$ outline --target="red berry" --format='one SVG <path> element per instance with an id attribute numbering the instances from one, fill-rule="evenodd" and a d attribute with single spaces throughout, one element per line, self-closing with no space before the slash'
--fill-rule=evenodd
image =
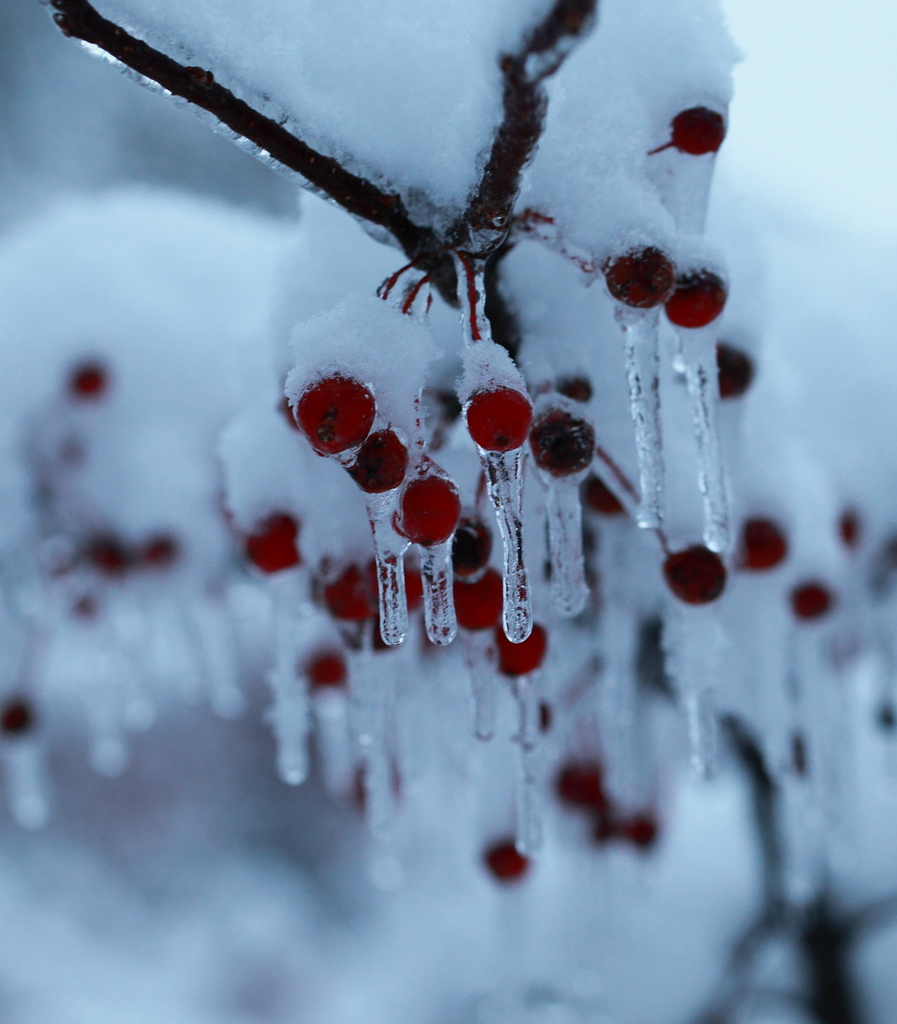
<path id="1" fill-rule="evenodd" d="M 311 687 L 331 687 L 343 685 L 347 676 L 347 670 L 345 661 L 341 654 L 333 652 L 318 654 L 309 664 L 306 671 Z"/>
<path id="2" fill-rule="evenodd" d="M 756 571 L 770 570 L 784 560 L 787 554 L 787 542 L 785 536 L 776 524 L 766 519 L 757 518 L 746 521 L 744 525 L 742 539 L 743 559 L 742 563 L 745 568 Z"/>
<path id="3" fill-rule="evenodd" d="M 624 507 L 616 497 L 597 476 L 591 475 L 586 482 L 584 494 L 585 500 L 589 507 L 605 515 L 618 515 L 624 513 Z"/>
<path id="4" fill-rule="evenodd" d="M 94 362 L 87 362 L 76 367 L 72 371 L 69 378 L 69 390 L 73 397 L 80 400 L 95 400 L 103 396 L 108 386 L 108 376 L 106 368 L 100 363 Z"/>
<path id="5" fill-rule="evenodd" d="M 677 280 L 675 290 L 665 304 L 665 311 L 670 321 L 677 326 L 688 328 L 698 328 L 708 325 L 720 315 L 726 302 L 727 292 L 726 286 L 720 277 L 709 271 L 703 270 L 698 272 L 682 276 Z"/>
<path id="6" fill-rule="evenodd" d="M 469 630 L 479 630 L 493 627 L 501 615 L 503 606 L 503 587 L 501 574 L 490 567 L 480 579 L 475 582 L 454 582 L 454 601 L 458 625 Z"/>
<path id="7" fill-rule="evenodd" d="M 258 531 L 246 539 L 245 546 L 246 555 L 258 568 L 267 573 L 274 573 L 300 564 L 301 560 L 296 543 L 298 532 L 298 522 L 288 513 L 276 513 L 268 518 L 260 527 Z"/>
<path id="8" fill-rule="evenodd" d="M 503 452 L 515 450 L 524 444 L 532 422 L 532 405 L 528 397 L 520 391 L 510 388 L 503 387 L 474 394 L 467 406 L 466 417 L 469 433 L 475 443 L 485 450 Z"/>
<path id="9" fill-rule="evenodd" d="M 484 853 L 484 861 L 489 870 L 496 879 L 503 882 L 511 882 L 521 879 L 527 872 L 530 862 L 528 858 L 518 852 L 513 842 L 509 841 L 504 841 L 491 847 Z"/>
<path id="10" fill-rule="evenodd" d="M 124 546 L 113 536 L 99 536 L 89 542 L 86 551 L 86 558 L 96 570 L 105 575 L 112 576 L 121 576 L 130 565 L 130 556 Z"/>
<path id="11" fill-rule="evenodd" d="M 479 573 L 488 563 L 492 547 L 492 536 L 485 524 L 478 516 L 468 515 L 461 518 L 456 529 L 452 546 L 452 561 L 454 573 L 458 578 L 466 579 Z"/>
<path id="12" fill-rule="evenodd" d="M 645 814 L 640 814 L 617 825 L 617 832 L 637 846 L 646 849 L 654 845 L 658 834 L 658 827 L 656 821 L 651 817 Z"/>
<path id="13" fill-rule="evenodd" d="M 719 390 L 721 399 L 740 397 L 748 390 L 754 375 L 754 367 L 750 358 L 742 351 L 724 342 L 718 342 L 717 347 L 717 363 L 719 375 Z"/>
<path id="14" fill-rule="evenodd" d="M 680 151 L 693 155 L 700 155 L 718 151 L 725 137 L 726 129 L 724 118 L 720 114 L 705 107 L 694 107 L 681 112 L 674 117 L 671 124 L 672 134 L 672 145 Z"/>
<path id="15" fill-rule="evenodd" d="M 350 564 L 339 577 L 324 588 L 324 600 L 330 612 L 335 618 L 346 621 L 359 621 L 375 617 L 378 611 L 376 584 L 376 576 L 372 579 L 370 571 L 365 571 L 356 564 Z"/>
<path id="16" fill-rule="evenodd" d="M 148 540 L 138 554 L 138 561 L 144 565 L 154 568 L 166 568 L 170 566 L 177 560 L 179 553 L 179 545 L 175 538 L 166 534 L 161 534 Z"/>
<path id="17" fill-rule="evenodd" d="M 696 545 L 669 555 L 664 564 L 663 569 L 666 582 L 675 596 L 686 603 L 697 605 L 708 603 L 718 598 L 723 591 L 726 580 L 726 570 L 719 555 L 700 545 Z"/>
<path id="18" fill-rule="evenodd" d="M 557 381 L 556 388 L 559 393 L 578 402 L 585 403 L 589 402 L 592 396 L 593 390 L 589 379 L 585 377 L 573 377 L 569 378 L 562 378 Z"/>
<path id="19" fill-rule="evenodd" d="M 340 375 L 335 375 L 319 381 L 307 388 L 300 397 L 296 407 L 296 420 L 318 454 L 327 455 L 338 454 L 359 444 L 367 437 L 373 424 L 376 410 L 375 401 L 371 391 L 362 383 Z"/>
<path id="20" fill-rule="evenodd" d="M 855 548 L 859 543 L 861 532 L 861 522 L 858 512 L 854 509 L 847 509 L 841 515 L 839 519 L 838 528 L 839 535 L 845 546 L 851 549 Z"/>
<path id="21" fill-rule="evenodd" d="M 567 804 L 597 812 L 605 812 L 608 807 L 608 799 L 603 790 L 603 775 L 601 767 L 597 762 L 584 762 L 582 763 L 572 763 L 563 768 L 556 781 L 556 790 L 561 800 Z"/>
<path id="22" fill-rule="evenodd" d="M 500 625 L 496 629 L 496 642 L 498 650 L 500 673 L 509 676 L 519 676 L 535 671 L 543 662 L 547 649 L 547 634 L 543 627 L 536 624 L 528 638 L 521 643 L 515 644 L 508 640 Z"/>
<path id="23" fill-rule="evenodd" d="M 406 487 L 402 495 L 396 525 L 399 532 L 413 542 L 426 547 L 448 540 L 455 530 L 460 516 L 460 501 L 457 489 L 452 482 L 440 476 L 432 475 L 411 481 Z"/>
<path id="24" fill-rule="evenodd" d="M 824 616 L 830 609 L 833 603 L 833 597 L 831 593 L 822 583 L 812 581 L 795 588 L 791 593 L 791 604 L 795 616 L 801 619 L 811 620 Z"/>
<path id="25" fill-rule="evenodd" d="M 603 268 L 608 289 L 613 298 L 626 305 L 637 308 L 651 308 L 664 303 L 672 291 L 675 283 L 674 266 L 668 257 L 656 247 L 651 246 L 631 251 L 608 261 Z"/>
<path id="26" fill-rule="evenodd" d="M 539 416 L 534 422 L 530 435 L 530 444 L 537 466 L 557 478 L 583 471 L 592 461 L 595 445 L 595 435 L 592 426 L 584 419 L 576 417 L 562 409 L 552 409 Z"/>
<path id="27" fill-rule="evenodd" d="M 384 430 L 371 433 L 361 446 L 354 464 L 348 471 L 360 488 L 367 493 L 381 493 L 398 487 L 404 479 L 408 463 L 408 449 L 393 430 Z"/>
<path id="28" fill-rule="evenodd" d="M 7 735 L 20 735 L 31 731 L 34 725 L 34 715 L 30 704 L 21 698 L 14 698 L 3 705 L 0 711 L 0 730 Z"/>

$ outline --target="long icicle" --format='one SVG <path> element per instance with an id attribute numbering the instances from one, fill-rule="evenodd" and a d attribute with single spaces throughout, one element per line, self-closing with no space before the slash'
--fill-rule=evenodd
<path id="1" fill-rule="evenodd" d="M 519 764 L 517 794 L 517 834 L 516 845 L 520 853 L 530 857 L 540 852 L 543 841 L 543 818 L 539 786 L 538 756 L 539 716 L 539 703 L 537 698 L 536 673 L 518 676 L 512 680 L 512 687 L 518 710 L 518 732 L 515 738 L 519 748 Z"/>
<path id="2" fill-rule="evenodd" d="M 420 548 L 422 582 L 423 586 L 425 626 L 428 638 L 435 645 L 444 646 L 450 644 L 458 631 L 453 598 L 451 553 L 452 547 L 452 537 L 446 541 Z"/>
<path id="3" fill-rule="evenodd" d="M 375 555 L 380 614 L 380 636 L 387 646 L 398 646 L 404 641 L 408 630 L 408 614 L 404 570 L 404 554 L 409 545 L 408 541 L 398 535 L 392 524 L 393 515 L 397 506 L 398 489 L 381 494 L 365 494 L 367 513 L 371 527 Z"/>

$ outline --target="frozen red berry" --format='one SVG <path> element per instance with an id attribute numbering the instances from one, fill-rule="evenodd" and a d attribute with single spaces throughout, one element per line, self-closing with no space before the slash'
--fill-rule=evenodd
<path id="1" fill-rule="evenodd" d="M 246 555 L 258 568 L 267 573 L 274 573 L 300 564 L 301 560 L 296 542 L 299 528 L 296 520 L 289 513 L 280 512 L 272 515 L 260 525 L 257 531 L 247 538 L 245 544 Z"/>
<path id="2" fill-rule="evenodd" d="M 315 656 L 307 666 L 306 672 L 310 685 L 317 688 L 326 687 L 338 687 L 345 683 L 347 676 L 347 669 L 345 660 L 339 652 L 324 652 Z"/>
<path id="3" fill-rule="evenodd" d="M 528 397 L 520 391 L 510 388 L 503 387 L 474 394 L 466 408 L 466 418 L 469 433 L 475 443 L 485 450 L 503 452 L 515 450 L 524 444 L 532 422 L 532 405 Z"/>
<path id="4" fill-rule="evenodd" d="M 578 402 L 585 403 L 589 402 L 592 396 L 593 391 L 591 383 L 587 377 L 578 376 L 576 377 L 562 378 L 557 381 L 556 386 L 558 392 L 563 395 Z"/>
<path id="5" fill-rule="evenodd" d="M 396 526 L 399 532 L 413 542 L 426 547 L 448 540 L 454 532 L 459 520 L 461 507 L 457 489 L 451 481 L 436 474 L 411 481 L 403 491 L 396 520 Z"/>
<path id="6" fill-rule="evenodd" d="M 373 618 L 378 611 L 376 579 L 370 572 L 353 563 L 346 567 L 341 574 L 324 588 L 324 600 L 329 611 L 335 618 L 346 621 L 358 621 Z"/>
<path id="7" fill-rule="evenodd" d="M 562 409 L 551 409 L 535 418 L 530 434 L 530 445 L 537 467 L 556 477 L 572 475 L 586 469 L 591 463 L 595 447 L 595 433 L 589 422 Z"/>
<path id="8" fill-rule="evenodd" d="M 521 879 L 528 870 L 531 861 L 519 852 L 512 841 L 506 840 L 492 846 L 484 853 L 484 861 L 488 869 L 495 878 L 502 882 L 512 882 Z"/>
<path id="9" fill-rule="evenodd" d="M 695 545 L 684 550 L 670 554 L 664 562 L 663 570 L 666 581 L 673 594 L 685 603 L 697 605 L 712 602 L 722 594 L 726 580 L 726 571 L 720 556 L 702 545 Z"/>
<path id="10" fill-rule="evenodd" d="M 739 397 L 747 391 L 753 379 L 754 373 L 753 363 L 746 353 L 724 342 L 718 342 L 717 347 L 717 362 L 719 378 L 719 391 L 721 399 L 725 399 Z"/>
<path id="11" fill-rule="evenodd" d="M 461 518 L 456 529 L 452 546 L 452 563 L 455 576 L 462 580 L 479 574 L 488 564 L 492 548 L 492 534 L 482 519 L 475 515 L 468 514 Z"/>
<path id="12" fill-rule="evenodd" d="M 646 814 L 639 814 L 616 824 L 616 831 L 635 845 L 643 849 L 648 849 L 655 844 L 658 834 L 658 827 L 654 818 Z"/>
<path id="13" fill-rule="evenodd" d="M 71 372 L 68 385 L 70 394 L 76 399 L 90 401 L 100 399 L 106 392 L 109 384 L 108 373 L 104 365 L 98 362 L 85 362 L 75 367 Z"/>
<path id="14" fill-rule="evenodd" d="M 24 698 L 12 698 L 0 707 L 0 728 L 5 735 L 15 736 L 22 735 L 32 730 L 34 726 L 34 715 L 31 705 Z"/>
<path id="15" fill-rule="evenodd" d="M 717 112 L 705 107 L 694 107 L 680 112 L 671 121 L 671 141 L 651 152 L 657 152 L 672 147 L 691 155 L 700 155 L 717 152 L 725 139 L 726 129 L 724 117 Z"/>
<path id="16" fill-rule="evenodd" d="M 354 464 L 349 469 L 349 473 L 362 490 L 368 493 L 381 493 L 398 487 L 404 479 L 408 464 L 408 448 L 395 432 L 389 429 L 371 433 L 361 446 Z"/>
<path id="17" fill-rule="evenodd" d="M 126 548 L 116 537 L 109 535 L 95 537 L 88 542 L 85 553 L 88 562 L 101 574 L 109 576 L 121 576 L 130 566 L 131 562 L 130 555 Z"/>
<path id="18" fill-rule="evenodd" d="M 324 455 L 337 454 L 359 445 L 369 434 L 373 424 L 376 411 L 375 399 L 369 388 L 357 381 L 341 375 L 334 375 L 314 383 L 302 393 L 296 406 L 296 420 L 316 451 Z"/>
<path id="19" fill-rule="evenodd" d="M 842 542 L 847 548 L 852 549 L 856 548 L 859 543 L 861 534 L 861 522 L 858 511 L 852 508 L 844 511 L 839 518 L 838 525 L 838 532 Z"/>
<path id="20" fill-rule="evenodd" d="M 572 806 L 596 812 L 606 812 L 609 802 L 603 788 L 603 773 L 599 763 L 592 761 L 568 763 L 561 771 L 556 780 L 556 790 L 561 801 Z"/>
<path id="21" fill-rule="evenodd" d="M 624 508 L 618 499 L 597 476 L 591 475 L 586 482 L 584 492 L 584 498 L 587 505 L 594 510 L 605 515 L 619 515 L 624 513 Z"/>
<path id="22" fill-rule="evenodd" d="M 176 562 L 179 556 L 179 544 L 174 537 L 168 534 L 159 534 L 149 539 L 138 552 L 138 561 L 143 565 L 150 568 L 161 569 L 168 568 Z"/>
<path id="23" fill-rule="evenodd" d="M 535 624 L 529 637 L 521 643 L 515 644 L 508 640 L 500 625 L 496 629 L 495 635 L 499 658 L 499 668 L 502 674 L 509 676 L 520 676 L 534 671 L 541 666 L 547 651 L 547 634 L 542 626 Z"/>
<path id="24" fill-rule="evenodd" d="M 772 521 L 760 517 L 745 521 L 742 536 L 742 564 L 744 568 L 756 571 L 763 571 L 771 569 L 783 561 L 787 555 L 788 550 L 786 538 L 781 529 Z"/>
<path id="25" fill-rule="evenodd" d="M 675 281 L 675 269 L 667 255 L 653 245 L 625 253 L 608 261 L 603 268 L 608 289 L 613 298 L 628 306 L 638 308 L 650 308 L 663 304 L 672 292 Z"/>
<path id="26" fill-rule="evenodd" d="M 726 285 L 719 276 L 708 270 L 703 270 L 694 273 L 683 275 L 677 279 L 674 292 L 666 302 L 665 309 L 667 316 L 672 323 L 681 327 L 694 329 L 706 326 L 719 316 L 725 305 L 727 294 Z"/>
<path id="27" fill-rule="evenodd" d="M 458 625 L 469 630 L 487 629 L 494 626 L 502 613 L 503 603 L 503 587 L 501 575 L 495 570 L 490 568 L 475 582 L 457 581 L 454 585 L 454 602 Z"/>
<path id="28" fill-rule="evenodd" d="M 819 618 L 828 613 L 832 606 L 834 601 L 833 595 L 825 585 L 816 581 L 809 581 L 793 589 L 791 593 L 791 602 L 793 613 L 798 619 L 811 620 Z"/>

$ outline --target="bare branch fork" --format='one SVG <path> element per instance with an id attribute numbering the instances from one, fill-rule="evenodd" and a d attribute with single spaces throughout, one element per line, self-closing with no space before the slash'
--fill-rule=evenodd
<path id="1" fill-rule="evenodd" d="M 484 173 L 464 212 L 443 238 L 432 226 L 414 223 L 398 193 L 384 191 L 368 180 L 347 170 L 336 159 L 322 154 L 219 84 L 210 70 L 182 65 L 99 14 L 87 0 L 45 0 L 54 10 L 54 20 L 64 34 L 96 46 L 139 75 L 213 115 L 222 124 L 276 162 L 299 175 L 314 190 L 322 193 L 353 215 L 387 230 L 407 255 L 428 271 L 446 301 L 455 302 L 456 281 L 447 248 L 460 249 L 481 260 L 497 250 L 505 239 L 523 171 L 533 155 L 543 129 L 547 101 L 542 83 L 558 69 L 577 41 L 589 32 L 594 21 L 597 0 L 556 0 L 544 19 L 528 33 L 517 53 L 501 56 L 504 116 L 494 139 Z"/>

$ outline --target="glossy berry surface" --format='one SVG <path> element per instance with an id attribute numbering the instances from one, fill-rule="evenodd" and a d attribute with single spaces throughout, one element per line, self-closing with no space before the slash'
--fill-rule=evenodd
<path id="1" fill-rule="evenodd" d="M 861 521 L 858 512 L 854 509 L 847 509 L 840 515 L 838 523 L 838 533 L 842 542 L 847 548 L 852 550 L 858 546 L 861 535 Z"/>
<path id="2" fill-rule="evenodd" d="M 177 541 L 173 536 L 166 534 L 161 534 L 149 539 L 138 552 L 138 562 L 147 568 L 162 569 L 168 568 L 176 562 L 179 556 L 179 546 Z"/>
<path id="3" fill-rule="evenodd" d="M 86 557 L 91 566 L 103 575 L 112 576 L 120 576 L 130 567 L 130 558 L 127 549 L 117 538 L 110 536 L 101 536 L 93 539 L 88 543 L 86 550 Z"/>
<path id="4" fill-rule="evenodd" d="M 666 254 L 656 247 L 651 246 L 626 253 L 611 260 L 604 267 L 605 278 L 609 292 L 615 300 L 633 308 L 650 308 L 663 304 L 672 292 L 675 281 L 674 266 Z"/>
<path id="5" fill-rule="evenodd" d="M 794 588 L 791 593 L 791 603 L 793 612 L 796 617 L 803 620 L 813 620 L 821 617 L 828 613 L 833 604 L 833 597 L 829 589 L 819 582 L 811 581 Z"/>
<path id="6" fill-rule="evenodd" d="M 362 383 L 340 375 L 335 375 L 317 382 L 303 392 L 296 406 L 296 420 L 316 451 L 325 455 L 337 454 L 359 445 L 369 434 L 373 424 L 376 410 L 375 401 L 371 391 Z"/>
<path id="7" fill-rule="evenodd" d="M 774 522 L 760 517 L 745 521 L 742 536 L 742 564 L 744 568 L 755 571 L 764 571 L 774 568 L 786 558 L 788 551 L 787 543 L 784 533 Z"/>
<path id="8" fill-rule="evenodd" d="M 520 854 L 512 841 L 504 841 L 489 848 L 484 855 L 484 861 L 491 874 L 498 880 L 504 882 L 511 882 L 521 879 L 528 871 L 530 862 L 528 858 Z"/>
<path id="9" fill-rule="evenodd" d="M 719 391 L 721 399 L 728 399 L 742 396 L 750 388 L 754 375 L 754 364 L 746 353 L 724 342 L 719 342 L 717 346 L 717 363 L 719 378 Z"/>
<path id="10" fill-rule="evenodd" d="M 492 628 L 501 616 L 503 605 L 503 585 L 501 576 L 496 570 L 489 568 L 477 582 L 454 582 L 454 601 L 458 625 L 469 630 L 478 630 Z"/>
<path id="11" fill-rule="evenodd" d="M 298 565 L 301 561 L 296 542 L 298 534 L 298 524 L 292 516 L 286 513 L 276 513 L 268 518 L 255 533 L 247 537 L 245 544 L 246 557 L 264 573 L 274 573 Z"/>
<path id="12" fill-rule="evenodd" d="M 685 603 L 697 605 L 712 602 L 722 594 L 726 580 L 726 570 L 719 555 L 700 545 L 695 545 L 684 550 L 670 554 L 665 561 L 663 569 L 665 579 L 672 593 Z"/>
<path id="13" fill-rule="evenodd" d="M 435 475 L 411 481 L 406 487 L 402 495 L 396 525 L 399 532 L 413 542 L 426 547 L 448 540 L 454 532 L 460 517 L 460 501 L 457 489 L 450 481 Z"/>
<path id="14" fill-rule="evenodd" d="M 595 435 L 592 426 L 584 419 L 573 416 L 565 410 L 555 409 L 542 414 L 534 421 L 530 435 L 530 445 L 537 467 L 556 477 L 568 476 L 582 471 L 591 464 L 595 446 Z"/>
<path id="15" fill-rule="evenodd" d="M 540 667 L 547 651 L 547 634 L 542 626 L 535 624 L 529 637 L 520 644 L 515 644 L 508 640 L 500 626 L 496 628 L 495 635 L 499 658 L 499 669 L 502 674 L 509 676 L 520 676 L 534 671 Z"/>
<path id="16" fill-rule="evenodd" d="M 360 447 L 355 463 L 348 469 L 351 476 L 362 490 L 368 493 L 380 493 L 395 489 L 403 482 L 408 464 L 408 448 L 392 429 L 371 433 Z"/>
<path id="17" fill-rule="evenodd" d="M 359 621 L 374 617 L 378 612 L 376 576 L 353 563 L 346 567 L 338 577 L 324 587 L 324 600 L 329 611 L 335 618 L 346 621 Z"/>
<path id="18" fill-rule="evenodd" d="M 718 151 L 725 137 L 726 129 L 724 118 L 718 113 L 705 107 L 696 107 L 682 111 L 675 116 L 671 123 L 672 134 L 671 142 L 674 147 L 682 152 L 694 155 L 700 155 Z"/>
<path id="19" fill-rule="evenodd" d="M 589 402 L 593 393 L 592 385 L 588 378 L 584 377 L 571 377 L 569 378 L 562 378 L 557 381 L 556 388 L 559 393 L 569 398 L 578 402 L 585 403 Z"/>
<path id="20" fill-rule="evenodd" d="M 454 535 L 452 547 L 452 566 L 457 578 L 466 579 L 481 572 L 488 563 L 492 548 L 492 533 L 479 516 L 467 515 L 460 519 Z"/>
<path id="21" fill-rule="evenodd" d="M 677 326 L 694 329 L 708 325 L 720 315 L 726 302 L 727 290 L 724 282 L 719 276 L 706 270 L 691 274 L 677 278 L 675 289 L 665 304 L 665 309 L 668 319 Z"/>
<path id="22" fill-rule="evenodd" d="M 598 512 L 605 515 L 619 515 L 625 512 L 624 507 L 616 497 L 597 476 L 591 475 L 586 482 L 584 490 L 584 500 L 589 507 Z"/>
<path id="23" fill-rule="evenodd" d="M 106 392 L 108 388 L 108 374 L 106 368 L 100 363 L 90 362 L 79 365 L 71 372 L 68 385 L 70 394 L 77 399 L 90 401 L 101 398 Z"/>
<path id="24" fill-rule="evenodd" d="M 21 735 L 31 731 L 34 726 L 34 715 L 30 704 L 21 698 L 17 698 L 9 701 L 0 708 L 0 730 L 7 735 Z"/>
<path id="25" fill-rule="evenodd" d="M 532 405 L 528 397 L 518 390 L 503 387 L 474 394 L 467 406 L 466 419 L 469 433 L 474 442 L 486 451 L 505 452 L 515 450 L 524 444 L 532 423 Z"/>
<path id="26" fill-rule="evenodd" d="M 341 654 L 333 652 L 321 653 L 309 663 L 306 672 L 311 686 L 319 688 L 340 686 L 345 683 L 347 676 L 347 670 L 345 660 Z"/>
<path id="27" fill-rule="evenodd" d="M 601 813 L 606 811 L 609 803 L 603 788 L 603 775 L 601 767 L 597 762 L 585 762 L 566 765 L 556 779 L 556 790 L 561 801 L 571 806 Z"/>

